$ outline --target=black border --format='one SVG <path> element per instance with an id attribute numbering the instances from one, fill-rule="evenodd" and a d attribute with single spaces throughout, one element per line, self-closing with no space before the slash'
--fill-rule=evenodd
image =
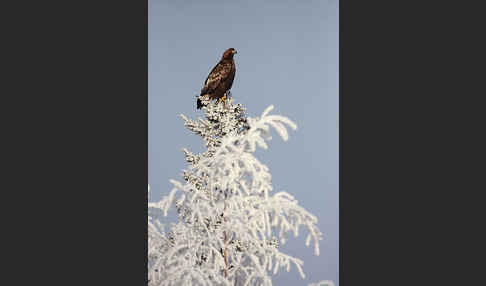
<path id="1" fill-rule="evenodd" d="M 9 199 L 2 199 L 5 209 L 12 207 L 4 216 L 12 229 L 3 229 L 2 233 L 10 256 L 2 255 L 9 267 L 2 272 L 3 285 L 27 285 L 31 284 L 62 285 L 142 285 L 147 279 L 147 195 L 148 139 L 147 128 L 148 96 L 147 88 L 148 24 L 148 1 L 108 1 L 58 2 L 43 1 L 42 3 L 18 3 L 19 7 L 1 9 L 11 16 L 2 44 L 7 48 L 3 86 L 11 91 L 3 93 L 12 103 L 2 105 L 12 114 L 4 114 L 8 128 L 2 137 L 7 144 L 3 181 L 12 186 L 2 188 Z"/>
<path id="2" fill-rule="evenodd" d="M 477 79 L 482 72 L 474 69 L 485 50 L 477 37 L 484 26 L 479 24 L 481 9 L 466 4 L 425 1 L 419 3 L 386 1 L 357 1 L 341 0 L 340 5 L 340 269 L 340 285 L 474 285 L 483 280 L 478 264 L 469 257 L 478 255 L 483 237 L 477 227 L 485 223 L 476 211 L 482 208 L 477 191 L 486 189 L 482 176 L 477 176 L 479 167 L 474 164 L 486 143 L 478 138 L 478 130 L 484 130 L 483 105 L 476 101 L 479 93 L 484 94 L 483 82 Z"/>

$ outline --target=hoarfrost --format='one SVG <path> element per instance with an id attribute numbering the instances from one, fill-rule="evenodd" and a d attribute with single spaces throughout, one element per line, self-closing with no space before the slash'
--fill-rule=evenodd
<path id="1" fill-rule="evenodd" d="M 174 188 L 158 202 L 149 202 L 148 231 L 148 273 L 149 285 L 257 285 L 268 286 L 272 285 L 271 275 L 277 274 L 279 269 L 290 270 L 293 266 L 304 279 L 303 261 L 280 251 L 278 243 L 285 243 L 287 233 L 299 236 L 299 227 L 304 227 L 308 232 L 306 246 L 313 245 L 315 255 L 319 255 L 319 242 L 322 238 L 322 234 L 317 227 L 317 218 L 300 206 L 293 196 L 285 192 L 272 193 L 271 175 L 268 167 L 259 161 L 253 154 L 257 147 L 268 149 L 267 141 L 271 140 L 270 131 L 271 126 L 285 142 L 289 137 L 287 127 L 297 130 L 297 125 L 286 117 L 270 114 L 274 106 L 269 106 L 258 118 L 247 118 L 244 114 L 245 108 L 228 100 L 225 106 L 220 103 L 210 103 L 203 99 L 203 103 L 208 103 L 203 109 L 207 119 L 191 120 L 181 114 L 186 128 L 203 138 L 206 144 L 207 150 L 199 155 L 183 149 L 187 162 L 191 165 L 181 174 L 185 181 L 170 180 Z M 166 233 L 162 221 L 172 206 L 178 211 L 179 221 L 170 225 L 170 232 Z M 329 281 L 322 281 L 312 286 L 334 285 Z"/>

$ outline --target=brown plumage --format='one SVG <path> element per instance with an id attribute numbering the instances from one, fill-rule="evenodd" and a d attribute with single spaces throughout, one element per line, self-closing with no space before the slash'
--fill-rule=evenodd
<path id="1" fill-rule="evenodd" d="M 237 53 L 235 49 L 231 48 L 225 51 L 221 59 L 216 66 L 212 69 L 204 83 L 204 86 L 201 91 L 200 96 L 206 96 L 212 99 L 222 99 L 224 102 L 226 92 L 231 88 L 235 75 L 235 70 L 236 72 L 233 56 Z M 200 109 L 203 105 L 201 100 L 198 96 L 197 103 L 197 109 Z"/>

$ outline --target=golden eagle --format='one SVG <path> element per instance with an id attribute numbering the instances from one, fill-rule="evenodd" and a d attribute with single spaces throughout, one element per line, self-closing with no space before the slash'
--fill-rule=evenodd
<path id="1" fill-rule="evenodd" d="M 205 81 L 204 86 L 201 91 L 200 96 L 206 96 L 212 99 L 220 99 L 224 102 L 226 99 L 226 95 L 227 91 L 231 88 L 235 75 L 235 63 L 233 57 L 237 52 L 234 48 L 228 48 L 223 54 L 221 59 L 215 67 L 211 71 Z M 200 109 L 203 105 L 199 96 L 197 102 L 197 109 Z"/>

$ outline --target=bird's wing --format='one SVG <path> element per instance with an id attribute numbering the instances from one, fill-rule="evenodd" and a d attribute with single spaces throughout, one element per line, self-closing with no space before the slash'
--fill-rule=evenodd
<path id="1" fill-rule="evenodd" d="M 208 93 L 215 90 L 229 75 L 231 72 L 231 66 L 232 68 L 231 62 L 219 62 L 211 71 L 208 76 L 204 84 L 204 86 L 201 92 L 201 95 Z"/>

